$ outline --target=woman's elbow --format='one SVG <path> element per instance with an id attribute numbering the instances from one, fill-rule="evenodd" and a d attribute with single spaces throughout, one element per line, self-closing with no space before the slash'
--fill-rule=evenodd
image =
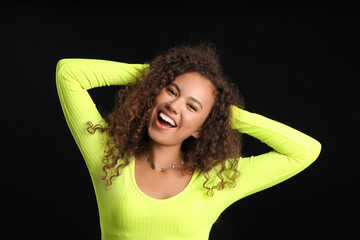
<path id="1" fill-rule="evenodd" d="M 312 139 L 311 143 L 309 143 L 308 153 L 307 160 L 312 162 L 316 160 L 320 154 L 322 147 L 321 143 L 315 139 Z"/>

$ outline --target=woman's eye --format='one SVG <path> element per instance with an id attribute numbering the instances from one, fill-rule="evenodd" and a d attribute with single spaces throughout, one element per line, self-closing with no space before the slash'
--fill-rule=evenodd
<path id="1" fill-rule="evenodd" d="M 188 108 L 189 108 L 193 111 L 197 111 L 197 109 L 194 105 L 190 104 L 188 104 Z"/>
<path id="2" fill-rule="evenodd" d="M 177 96 L 177 94 L 173 89 L 169 88 L 166 89 L 166 90 L 169 94 L 173 96 Z"/>

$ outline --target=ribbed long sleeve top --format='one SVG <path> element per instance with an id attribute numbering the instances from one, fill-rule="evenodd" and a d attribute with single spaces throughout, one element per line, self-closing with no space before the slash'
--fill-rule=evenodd
<path id="1" fill-rule="evenodd" d="M 167 199 L 155 199 L 143 193 L 136 183 L 134 171 L 135 162 L 134 157 L 130 160 L 130 164 L 123 169 L 119 177 L 115 178 L 110 190 L 106 190 L 103 179 L 102 162 L 107 141 L 107 136 L 97 130 L 95 134 L 88 134 L 87 129 L 87 122 L 98 123 L 106 127 L 106 122 L 99 113 L 93 101 L 87 91 L 92 88 L 114 85 L 125 85 L 134 81 L 148 65 L 142 64 L 129 64 L 111 61 L 84 59 L 63 59 L 58 62 L 56 73 L 56 83 L 59 97 L 65 118 L 73 136 L 83 156 L 91 176 L 98 204 L 102 236 L 102 240 L 129 239 L 150 239 L 163 240 L 192 239 L 197 240 L 208 239 L 212 225 L 223 211 L 231 204 L 249 195 L 270 187 L 283 181 L 295 175 L 307 167 L 318 157 L 321 147 L 320 143 L 314 139 L 288 126 L 260 115 L 243 110 L 233 106 L 231 123 L 234 129 L 258 139 L 271 147 L 273 151 L 257 156 L 239 158 L 237 168 L 240 173 L 235 187 L 228 187 L 220 191 L 215 191 L 213 196 L 207 195 L 203 185 L 206 179 L 199 171 L 195 171 L 188 185 L 179 194 Z"/>

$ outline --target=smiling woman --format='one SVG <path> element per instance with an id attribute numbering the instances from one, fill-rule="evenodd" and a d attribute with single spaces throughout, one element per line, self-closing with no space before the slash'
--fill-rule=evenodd
<path id="1" fill-rule="evenodd" d="M 204 188 L 212 195 L 214 189 L 221 189 L 228 185 L 233 185 L 238 172 L 235 166 L 241 150 L 241 136 L 239 132 L 232 129 L 230 123 L 230 105 L 242 106 L 236 84 L 232 84 L 224 78 L 216 51 L 212 46 L 203 44 L 195 47 L 183 46 L 174 47 L 164 54 L 160 55 L 143 67 L 143 71 L 138 73 L 135 84 L 130 86 L 124 91 L 119 91 L 117 104 L 114 112 L 109 115 L 106 120 L 108 127 L 101 129 L 109 132 L 111 137 L 108 143 L 109 150 L 104 161 L 105 180 L 108 187 L 112 184 L 113 178 L 119 176 L 122 168 L 128 165 L 131 157 L 135 156 L 139 162 L 144 161 L 150 154 L 150 159 L 160 165 L 167 166 L 184 160 L 184 164 L 179 167 L 182 173 L 192 174 L 197 169 L 201 170 L 208 181 L 204 182 Z M 222 166 L 218 174 L 219 183 L 214 184 L 207 173 L 215 166 Z M 158 148 L 161 144 L 172 147 L 173 152 L 167 149 L 164 154 L 153 151 L 155 144 Z M 223 178 L 223 174 L 227 174 L 228 178 Z M 232 164 L 226 165 L 225 161 Z"/>
<path id="2" fill-rule="evenodd" d="M 181 46 L 173 48 L 146 64 L 129 64 L 100 60 L 78 59 L 64 59 L 59 62 L 57 68 L 57 88 L 63 111 L 69 127 L 82 153 L 90 173 L 97 198 L 103 239 L 207 239 L 212 225 L 223 211 L 234 202 L 249 195 L 270 187 L 293 176 L 307 167 L 319 156 L 321 145 L 316 140 L 290 127 L 257 114 L 243 110 L 237 88 L 224 78 L 216 52 L 213 47 L 206 45 L 197 46 Z M 107 85 L 127 85 L 126 90 L 119 91 L 119 97 L 113 112 L 104 119 L 99 113 L 86 90 Z M 246 158 L 241 157 L 241 133 L 248 134 L 267 144 L 275 150 L 258 156 Z"/>

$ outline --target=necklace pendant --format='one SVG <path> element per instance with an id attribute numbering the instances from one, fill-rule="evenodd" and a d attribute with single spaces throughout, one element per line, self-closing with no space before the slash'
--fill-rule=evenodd
<path id="1" fill-rule="evenodd" d="M 172 164 L 171 167 L 172 168 L 174 169 L 175 168 L 175 164 Z"/>
<path id="2" fill-rule="evenodd" d="M 161 172 L 165 172 L 165 168 L 161 168 Z"/>

